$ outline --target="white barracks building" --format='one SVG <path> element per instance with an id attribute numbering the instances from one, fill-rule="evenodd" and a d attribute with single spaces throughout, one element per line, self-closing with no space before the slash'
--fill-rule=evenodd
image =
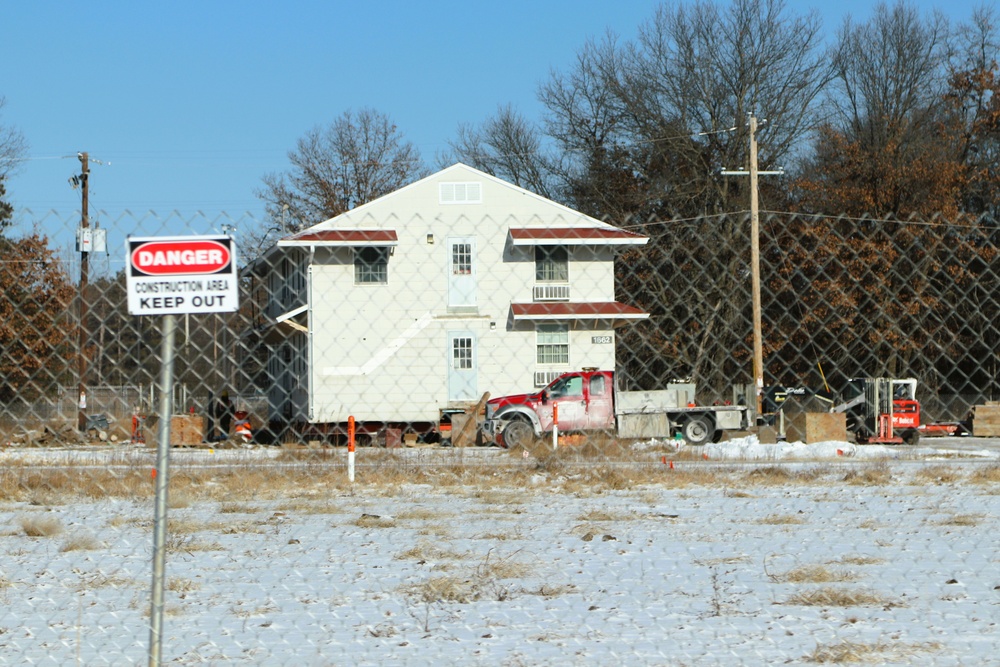
<path id="1" fill-rule="evenodd" d="M 467 166 L 457 164 L 399 190 L 281 240 L 244 271 L 266 297 L 261 324 L 269 352 L 267 388 L 272 419 L 294 423 L 343 424 L 351 415 L 360 422 L 436 423 L 442 410 L 476 403 L 485 391 L 494 396 L 533 390 L 563 372 L 584 367 L 615 368 L 615 327 L 649 317 L 647 313 L 614 299 L 614 258 L 622 246 L 646 244 L 648 238 L 614 227 Z"/>

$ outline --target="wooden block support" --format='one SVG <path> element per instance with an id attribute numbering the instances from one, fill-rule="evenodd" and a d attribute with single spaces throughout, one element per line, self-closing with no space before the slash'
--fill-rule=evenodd
<path id="1" fill-rule="evenodd" d="M 786 438 L 788 442 L 800 441 L 807 444 L 829 441 L 847 441 L 846 413 L 815 413 L 805 412 L 794 416 L 790 421 L 786 429 Z"/>
<path id="2" fill-rule="evenodd" d="M 972 435 L 978 437 L 1000 437 L 1000 403 L 993 401 L 989 401 L 984 405 L 977 405 L 972 408 Z"/>
<path id="3" fill-rule="evenodd" d="M 777 444 L 777 431 L 773 426 L 761 425 L 753 428 L 751 431 L 757 435 L 759 444 Z"/>
<path id="4" fill-rule="evenodd" d="M 470 413 L 466 411 L 465 415 L 454 415 L 452 418 L 452 443 L 454 447 L 464 447 L 475 444 L 475 436 L 479 420 L 480 413 L 484 411 L 486 403 L 489 399 L 491 393 L 485 392 Z"/>
<path id="5" fill-rule="evenodd" d="M 171 416 L 170 439 L 171 446 L 196 446 L 201 444 L 205 440 L 204 425 L 204 417 L 196 415 L 175 415 Z"/>

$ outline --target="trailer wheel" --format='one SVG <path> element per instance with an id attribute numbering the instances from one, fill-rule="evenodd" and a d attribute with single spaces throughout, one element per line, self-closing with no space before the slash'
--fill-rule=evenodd
<path id="1" fill-rule="evenodd" d="M 682 434 L 689 445 L 703 445 L 710 440 L 714 433 L 714 429 L 707 417 L 700 415 L 692 415 L 686 420 L 682 426 Z"/>
<path id="2" fill-rule="evenodd" d="M 503 428 L 502 433 L 503 446 L 508 449 L 512 449 L 529 445 L 534 437 L 534 431 L 530 423 L 525 419 L 521 417 L 516 417 L 511 419 L 507 425 Z"/>

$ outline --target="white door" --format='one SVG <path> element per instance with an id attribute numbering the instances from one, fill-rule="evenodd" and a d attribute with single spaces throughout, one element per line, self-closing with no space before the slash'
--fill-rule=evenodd
<path id="1" fill-rule="evenodd" d="M 449 307 L 458 308 L 476 308 L 476 295 L 475 241 L 474 237 L 456 237 L 449 239 L 448 245 L 449 259 L 448 263 L 449 277 Z"/>
<path id="2" fill-rule="evenodd" d="M 449 401 L 477 400 L 477 365 L 476 340 L 473 332 L 464 331 L 460 332 L 448 332 L 448 365 L 449 369 L 448 386 Z"/>

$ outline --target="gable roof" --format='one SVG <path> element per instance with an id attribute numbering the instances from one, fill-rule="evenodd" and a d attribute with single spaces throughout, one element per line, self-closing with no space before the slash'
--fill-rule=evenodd
<path id="1" fill-rule="evenodd" d="M 281 239 L 250 264 L 242 269 L 242 273 L 248 273 L 263 265 L 279 248 L 329 246 L 339 247 L 382 246 L 398 245 L 398 235 L 394 229 L 377 227 L 380 218 L 372 215 L 373 211 L 395 198 L 405 199 L 405 195 L 434 181 L 442 183 L 476 179 L 504 188 L 539 206 L 539 211 L 547 211 L 546 215 L 540 216 L 536 213 L 514 226 L 508 226 L 509 240 L 513 245 L 526 246 L 557 242 L 566 245 L 640 245 L 648 242 L 648 237 L 621 229 L 462 163 L 453 165 L 341 214 Z M 484 208 L 492 217 L 497 217 L 495 210 Z M 381 220 L 391 217 L 398 221 L 398 215 L 381 216 Z"/>
<path id="2" fill-rule="evenodd" d="M 645 237 L 622 230 L 615 226 L 584 214 L 571 208 L 462 163 L 457 163 L 399 189 L 313 226 L 303 231 L 314 231 L 362 226 L 361 221 L 365 221 L 364 226 L 371 227 L 371 211 L 385 206 L 386 202 L 394 198 L 401 198 L 416 189 L 426 187 L 429 182 L 459 182 L 474 179 L 487 182 L 510 191 L 526 201 L 536 203 L 541 211 L 548 210 L 541 218 L 534 214 L 532 221 L 524 220 L 516 228 L 553 228 L 598 229 L 619 232 L 637 240 Z"/>

